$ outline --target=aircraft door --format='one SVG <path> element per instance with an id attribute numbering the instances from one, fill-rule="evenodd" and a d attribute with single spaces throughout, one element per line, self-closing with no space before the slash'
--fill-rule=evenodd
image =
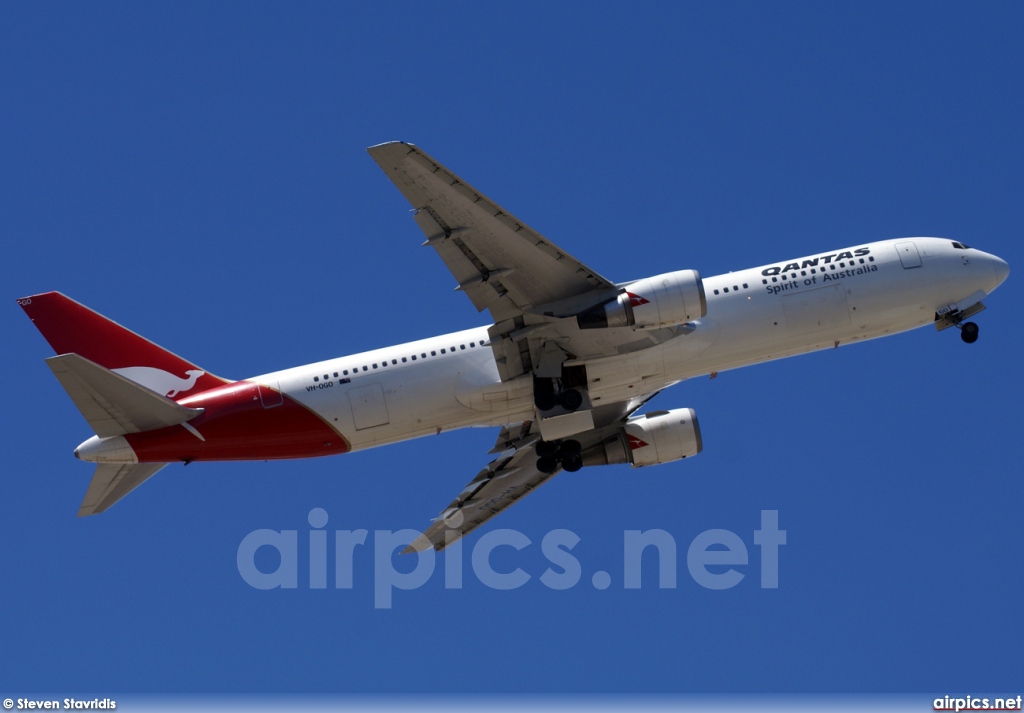
<path id="1" fill-rule="evenodd" d="M 916 245 L 912 242 L 902 242 L 896 244 L 896 248 L 903 266 L 906 269 L 920 267 L 922 263 L 920 255 Z"/>
<path id="2" fill-rule="evenodd" d="M 377 426 L 389 424 L 389 417 L 382 387 L 378 382 L 348 390 L 355 430 L 362 430 Z"/>
<path id="3" fill-rule="evenodd" d="M 280 388 L 279 382 L 275 379 L 268 382 L 268 385 L 260 384 L 258 386 L 259 394 L 261 402 L 264 408 L 267 409 L 279 406 L 283 404 L 283 395 Z"/>

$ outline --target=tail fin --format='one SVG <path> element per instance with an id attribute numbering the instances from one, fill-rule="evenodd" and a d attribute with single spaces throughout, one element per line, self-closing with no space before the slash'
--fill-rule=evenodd
<path id="1" fill-rule="evenodd" d="M 172 399 L 176 399 L 222 385 L 229 382 L 204 370 L 58 292 L 49 292 L 17 300 L 58 356 L 73 353 Z"/>

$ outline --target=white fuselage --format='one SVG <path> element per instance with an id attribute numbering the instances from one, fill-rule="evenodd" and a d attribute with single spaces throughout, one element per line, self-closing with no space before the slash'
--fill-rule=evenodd
<path id="1" fill-rule="evenodd" d="M 979 291 L 989 293 L 1006 278 L 1005 262 L 978 250 L 956 247 L 952 241 L 938 238 L 913 238 L 878 242 L 705 278 L 707 316 L 678 328 L 678 335 L 661 343 L 624 354 L 586 361 L 589 397 L 594 405 L 644 397 L 684 379 L 888 335 L 934 323 L 936 313 Z M 462 427 L 503 425 L 535 418 L 532 377 L 526 376 L 502 383 L 488 339 L 488 327 L 481 327 L 263 375 L 252 380 L 280 390 L 311 410 L 348 439 L 354 451 Z"/>

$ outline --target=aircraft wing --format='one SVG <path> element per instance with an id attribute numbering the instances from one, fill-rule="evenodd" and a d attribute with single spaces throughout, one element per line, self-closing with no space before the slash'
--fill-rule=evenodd
<path id="1" fill-rule="evenodd" d="M 479 310 L 489 310 L 495 323 L 489 330 L 490 342 L 502 382 L 530 373 L 545 375 L 545 362 L 553 364 L 554 372 L 567 359 L 593 359 L 645 348 L 677 336 L 675 328 L 645 330 L 639 334 L 631 330 L 579 330 L 571 316 L 616 297 L 625 287 L 612 283 L 518 220 L 415 146 L 397 141 L 368 148 L 369 153 L 413 206 L 417 223 L 427 237 L 426 243 L 437 251 L 459 284 L 457 289 L 465 292 Z"/>
<path id="2" fill-rule="evenodd" d="M 549 474 L 540 471 L 537 467 L 536 445 L 541 439 L 532 422 L 528 421 L 503 427 L 491 452 L 501 454 L 479 472 L 421 535 L 404 550 L 403 554 L 423 550 L 430 547 L 440 551 L 530 493 L 559 473 L 561 469 Z M 632 413 L 658 392 L 644 398 L 610 405 L 596 409 L 599 426 L 573 436 L 584 451 L 607 440 L 618 437 L 618 432 Z"/>
<path id="3" fill-rule="evenodd" d="M 580 298 L 589 306 L 614 296 L 618 291 L 615 285 L 527 226 L 413 145 L 399 142 L 391 142 L 369 148 L 368 152 L 413 206 L 416 221 L 458 282 L 458 289 L 465 291 L 478 310 L 490 309 L 494 323 L 504 320 Z"/>

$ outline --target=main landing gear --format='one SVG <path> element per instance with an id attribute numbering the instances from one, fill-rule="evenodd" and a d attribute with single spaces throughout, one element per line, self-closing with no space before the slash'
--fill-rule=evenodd
<path id="1" fill-rule="evenodd" d="M 579 390 L 572 388 L 566 388 L 556 393 L 554 379 L 540 378 L 535 378 L 534 392 L 535 396 L 535 404 L 540 411 L 548 411 L 559 405 L 569 412 L 574 412 L 580 408 L 583 403 L 583 395 Z"/>
<path id="2" fill-rule="evenodd" d="M 535 450 L 538 457 L 537 468 L 542 472 L 548 474 L 555 473 L 560 465 L 566 472 L 576 472 L 582 467 L 581 446 L 578 441 L 572 439 L 556 441 L 540 441 L 535 445 Z"/>

